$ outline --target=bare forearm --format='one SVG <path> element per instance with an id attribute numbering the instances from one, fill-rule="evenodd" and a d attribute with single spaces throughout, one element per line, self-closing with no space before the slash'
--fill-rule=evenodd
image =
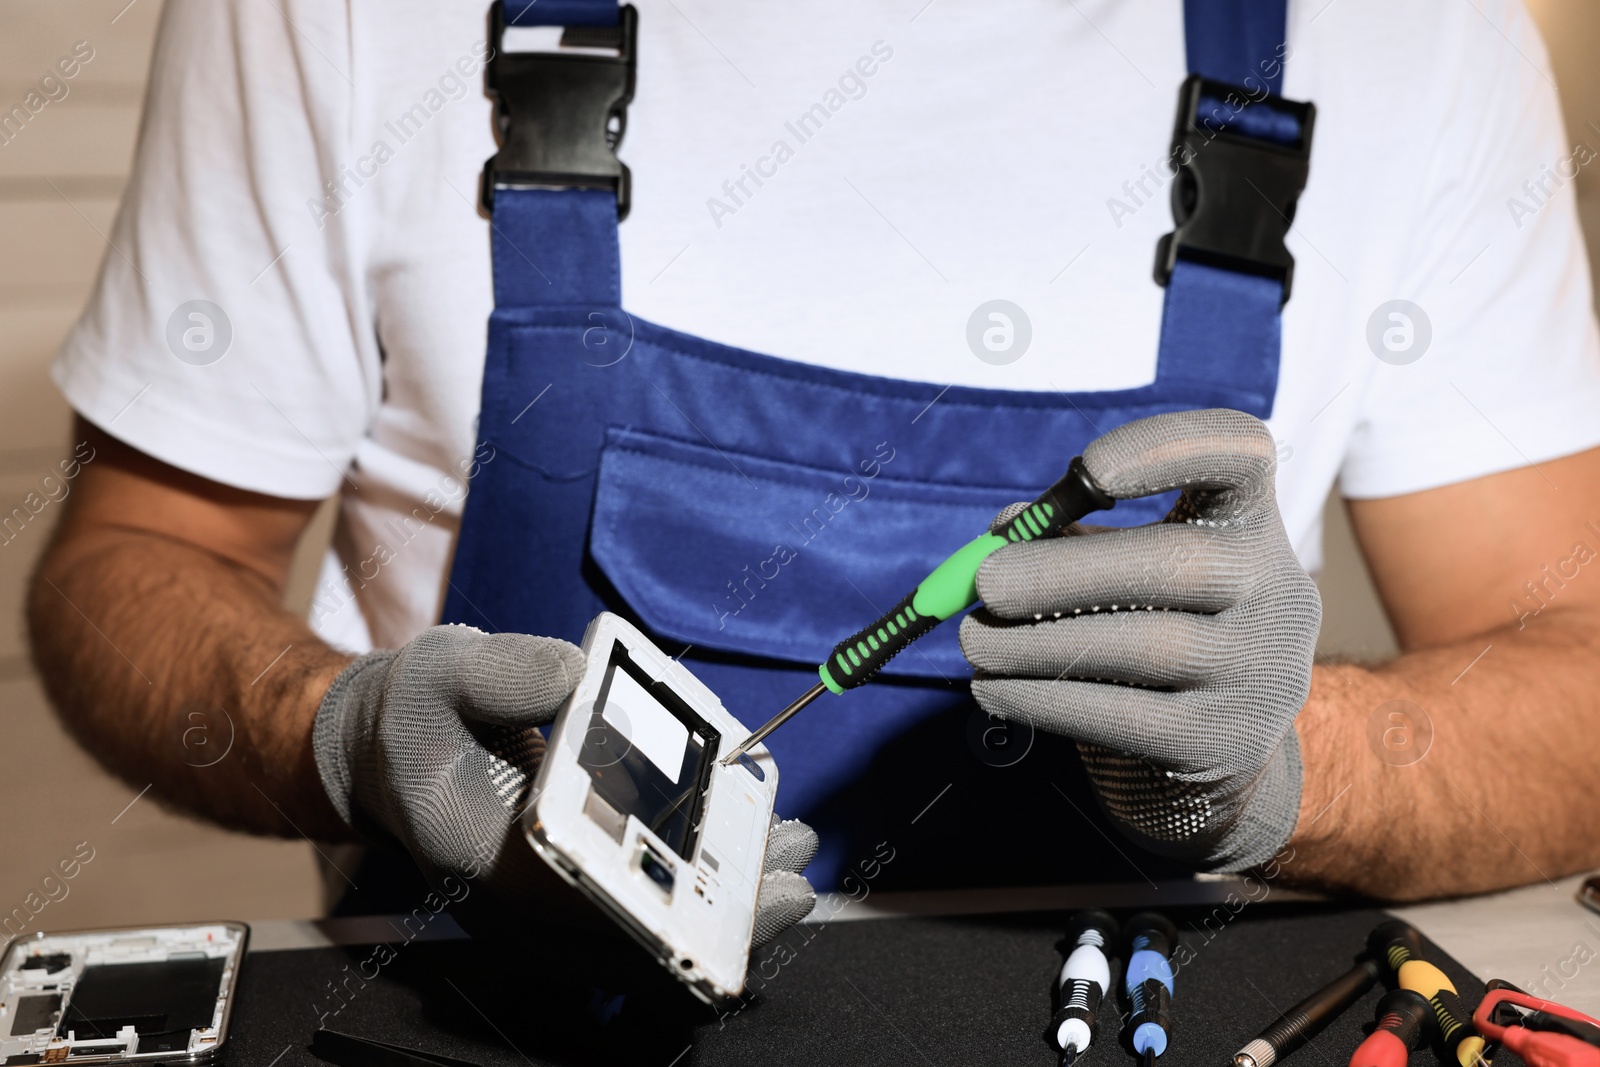
<path id="1" fill-rule="evenodd" d="M 1483 891 L 1556 877 L 1600 865 L 1600 810 L 1593 785 L 1600 767 L 1600 613 L 1592 609 L 1551 610 L 1527 625 L 1408 654 L 1377 668 L 1330 664 L 1316 668 L 1311 697 L 1296 723 L 1306 767 L 1301 812 L 1285 874 L 1298 882 L 1398 899 Z"/>
<path id="2" fill-rule="evenodd" d="M 349 660 L 314 637 L 306 624 L 281 608 L 279 591 L 260 575 L 184 543 L 140 530 L 101 528 L 52 547 L 33 578 L 28 607 L 35 657 L 52 700 L 69 727 L 102 762 L 136 787 L 153 784 L 153 792 L 206 817 L 244 830 L 335 839 L 347 834 L 320 787 L 310 747 L 310 727 L 324 689 Z"/>

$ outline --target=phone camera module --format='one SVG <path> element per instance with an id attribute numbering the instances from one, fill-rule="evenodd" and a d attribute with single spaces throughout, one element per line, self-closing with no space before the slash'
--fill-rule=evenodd
<path id="1" fill-rule="evenodd" d="M 673 889 L 675 877 L 672 867 L 653 850 L 647 843 L 642 848 L 639 859 L 639 870 L 665 892 L 670 895 Z"/>

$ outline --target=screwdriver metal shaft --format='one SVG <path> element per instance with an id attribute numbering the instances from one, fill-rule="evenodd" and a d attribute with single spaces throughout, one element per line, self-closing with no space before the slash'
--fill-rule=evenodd
<path id="1" fill-rule="evenodd" d="M 719 762 L 725 765 L 730 764 L 749 751 L 792 717 L 828 690 L 824 684 L 820 681 L 809 690 L 752 733 Z"/>

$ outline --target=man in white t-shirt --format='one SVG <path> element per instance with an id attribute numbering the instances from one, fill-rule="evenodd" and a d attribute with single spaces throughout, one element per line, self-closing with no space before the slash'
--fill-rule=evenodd
<path id="1" fill-rule="evenodd" d="M 431 860 L 362 737 L 380 734 L 400 675 L 388 674 L 339 727 L 338 769 L 314 745 L 313 724 L 355 655 L 408 645 L 438 620 L 474 452 L 491 284 L 489 223 L 477 210 L 478 171 L 494 151 L 482 0 L 368 5 L 289 0 L 279 5 L 168 0 L 136 162 L 96 292 L 53 369 L 93 449 L 29 599 L 40 671 L 63 716 L 104 762 L 182 805 L 239 828 L 341 841 L 375 824 Z M 1600 764 L 1600 580 L 1585 574 L 1600 539 L 1600 356 L 1570 177 L 1595 152 L 1565 139 L 1542 42 L 1517 0 L 1475 6 L 1344 0 L 1290 6 L 1284 96 L 1318 105 L 1310 179 L 1286 242 L 1297 264 L 1270 427 L 1285 551 L 1263 547 L 1261 568 L 1319 568 L 1322 502 L 1336 479 L 1404 652 L 1382 666 L 1286 664 L 1305 678 L 1283 721 L 1304 765 L 1285 877 L 1397 898 L 1474 891 L 1555 876 L 1600 864 L 1600 813 L 1577 797 Z M 633 211 L 621 227 L 621 285 L 630 314 L 697 336 L 807 364 L 935 384 L 1009 390 L 1094 391 L 1140 387 L 1154 376 L 1164 293 L 1150 278 L 1155 242 L 1172 227 L 1166 159 L 1185 46 L 1178 0 L 683 6 L 640 0 L 640 68 L 622 155 L 633 173 Z M 307 623 L 279 607 L 292 551 L 320 501 L 336 494 L 341 511 Z M 1032 341 L 1009 363 L 984 359 L 966 340 L 973 311 L 1001 297 L 1025 312 Z M 195 767 L 179 740 L 190 717 L 222 708 L 235 726 L 234 774 Z M 576 667 L 569 648 L 554 642 L 509 648 L 549 674 L 523 702 L 553 709 Z M 475 700 L 447 686 L 408 697 L 450 717 Z M 796 138 L 788 124 L 832 93 L 827 123 Z M 1245 749 L 1226 714 L 1201 748 Z M 454 645 L 412 657 L 448 676 Z"/>

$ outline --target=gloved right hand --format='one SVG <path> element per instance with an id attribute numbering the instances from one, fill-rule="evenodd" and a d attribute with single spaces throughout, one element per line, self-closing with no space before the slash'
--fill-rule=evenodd
<path id="1" fill-rule="evenodd" d="M 976 669 L 972 693 L 988 713 L 1075 739 L 1096 794 L 1117 827 L 1144 848 L 1212 870 L 1236 871 L 1270 860 L 1291 836 L 1298 816 L 1303 775 L 1295 719 L 1308 697 L 1321 614 L 1319 591 L 1294 554 L 1275 501 L 1276 443 L 1264 423 L 1241 412 L 1217 409 L 1162 414 L 1128 423 L 1089 443 L 1082 456 L 1096 482 L 1119 501 L 1181 489 L 1177 504 L 1160 524 L 1047 537 L 1005 547 L 983 562 L 976 581 L 985 606 L 962 621 L 963 652 Z"/>
<path id="2" fill-rule="evenodd" d="M 357 835 L 370 841 L 387 837 L 405 848 L 432 884 L 448 875 L 484 881 L 495 895 L 505 899 L 564 892 L 564 887 L 524 841 L 517 823 L 544 752 L 544 739 L 536 728 L 551 723 L 584 674 L 583 652 L 564 640 L 511 633 L 488 634 L 464 625 L 433 626 L 398 650 L 375 651 L 355 660 L 333 682 L 319 707 L 313 730 L 313 751 L 321 779 L 334 808 Z M 803 823 L 774 821 L 755 914 L 754 943 L 759 945 L 806 916 L 812 909 L 815 894 L 800 873 L 817 850 L 816 833 Z"/>

